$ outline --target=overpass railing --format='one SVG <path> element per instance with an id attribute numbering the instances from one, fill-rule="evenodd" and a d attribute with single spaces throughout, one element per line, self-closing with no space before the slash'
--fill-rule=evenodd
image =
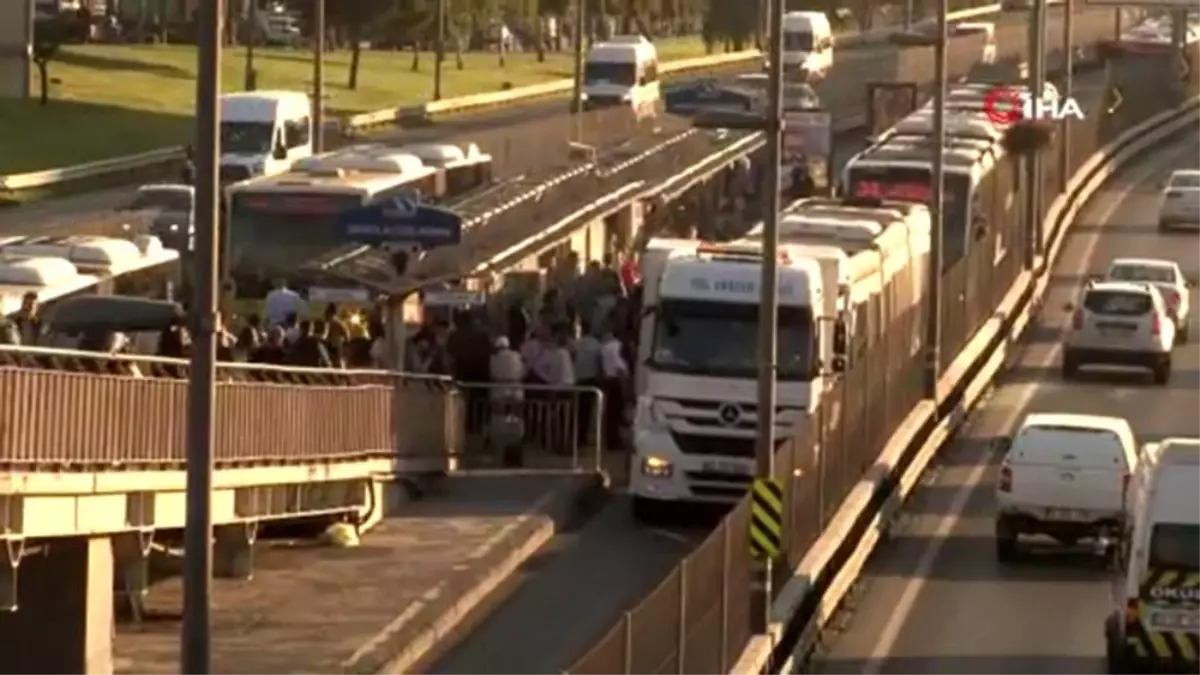
<path id="1" fill-rule="evenodd" d="M 370 370 L 314 369 L 222 362 L 217 369 L 214 457 L 219 466 L 324 462 L 371 456 L 424 457 L 452 455 L 460 447 L 462 402 L 450 378 Z M 87 470 L 142 467 L 180 468 L 184 465 L 188 362 L 180 359 L 80 351 L 7 346 L 0 348 L 0 431 L 0 464 L 12 469 Z"/>

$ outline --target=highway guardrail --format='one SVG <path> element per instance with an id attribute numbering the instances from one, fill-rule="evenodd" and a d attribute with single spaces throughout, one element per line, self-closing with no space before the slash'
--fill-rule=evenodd
<path id="1" fill-rule="evenodd" d="M 952 386 L 961 393 L 947 393 L 947 400 L 927 401 L 909 428 L 923 434 L 898 440 L 884 449 L 873 470 L 852 493 L 774 601 L 768 635 L 754 635 L 731 672 L 746 675 L 770 672 L 795 672 L 798 657 L 807 658 L 827 621 L 832 617 L 862 571 L 863 566 L 930 461 L 988 389 L 1041 304 L 1050 276 L 1049 272 L 1078 213 L 1113 174 L 1159 144 L 1196 125 L 1200 115 L 1200 98 L 1192 98 L 1180 107 L 1162 113 L 1133 126 L 1097 151 L 1074 173 L 1065 190 L 1051 204 L 1043 221 L 1048 237 L 1046 251 L 1031 270 L 1020 278 L 992 320 L 962 353 L 963 361 L 973 365 L 961 371 L 963 382 Z"/>
<path id="2" fill-rule="evenodd" d="M 185 149 L 181 146 L 155 150 L 67 167 L 0 176 L 0 206 L 7 202 L 19 202 L 22 195 L 43 191 L 58 191 L 68 184 L 86 182 L 88 190 L 135 183 L 139 180 L 157 178 L 182 163 Z M 495 92 L 482 93 L 359 114 L 332 121 L 327 125 L 327 132 L 353 135 L 406 124 L 421 125 L 434 120 L 499 108 L 520 106 L 569 93 L 573 85 L 571 78 Z M 661 75 L 675 75 L 717 70 L 750 64 L 763 56 L 757 49 L 672 61 L 661 64 Z M 890 27 L 862 33 L 837 35 L 837 45 L 845 48 L 884 43 L 898 28 Z M 949 20 L 960 21 L 996 14 L 1002 10 L 998 3 L 952 13 Z M 918 27 L 929 22 L 925 20 L 914 25 Z"/>

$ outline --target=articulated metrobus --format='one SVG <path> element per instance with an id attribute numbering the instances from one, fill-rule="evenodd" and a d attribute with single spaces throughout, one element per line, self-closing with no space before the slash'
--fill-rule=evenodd
<path id="1" fill-rule="evenodd" d="M 36 298 L 40 305 L 48 306 L 58 301 L 83 295 L 124 295 L 156 298 L 171 297 L 179 270 L 179 253 L 164 247 L 157 237 L 141 235 L 131 239 L 89 236 L 0 237 L 0 315 L 9 316 L 19 311 L 26 297 Z"/>
<path id="2" fill-rule="evenodd" d="M 230 187 L 227 192 L 229 206 L 225 256 L 225 274 L 238 298 L 262 300 L 273 279 L 284 277 L 300 288 L 320 283 L 302 269 L 306 263 L 347 245 L 338 235 L 336 223 L 340 213 L 416 192 L 426 201 L 433 202 L 462 194 L 490 182 L 491 158 L 472 145 L 465 148 L 447 144 L 423 144 L 396 148 L 380 145 L 357 146 L 299 161 L 287 173 L 249 180 Z"/>

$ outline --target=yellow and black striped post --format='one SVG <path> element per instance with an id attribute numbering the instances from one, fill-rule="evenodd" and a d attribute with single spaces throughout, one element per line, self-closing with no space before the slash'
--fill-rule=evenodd
<path id="1" fill-rule="evenodd" d="M 755 480 L 752 489 L 752 509 L 750 523 L 750 546 L 752 554 L 758 559 L 771 560 L 779 558 L 782 550 L 783 542 L 783 491 L 779 482 L 771 478 L 760 478 Z"/>

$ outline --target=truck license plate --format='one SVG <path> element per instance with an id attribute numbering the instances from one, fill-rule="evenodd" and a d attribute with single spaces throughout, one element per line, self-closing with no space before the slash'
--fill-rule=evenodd
<path id="1" fill-rule="evenodd" d="M 1089 519 L 1089 514 L 1085 511 L 1069 509 L 1046 509 L 1047 519 L 1053 521 L 1085 521 Z"/>
<path id="2" fill-rule="evenodd" d="M 1175 611 L 1156 611 L 1150 613 L 1150 622 L 1153 627 L 1157 628 L 1183 630 L 1195 630 L 1200 623 L 1200 618 L 1193 614 L 1185 611 L 1173 612 Z"/>
<path id="3" fill-rule="evenodd" d="M 703 471 L 713 473 L 720 473 L 740 475 L 750 475 L 751 471 L 745 464 L 739 462 L 729 461 L 708 461 L 703 463 Z"/>

